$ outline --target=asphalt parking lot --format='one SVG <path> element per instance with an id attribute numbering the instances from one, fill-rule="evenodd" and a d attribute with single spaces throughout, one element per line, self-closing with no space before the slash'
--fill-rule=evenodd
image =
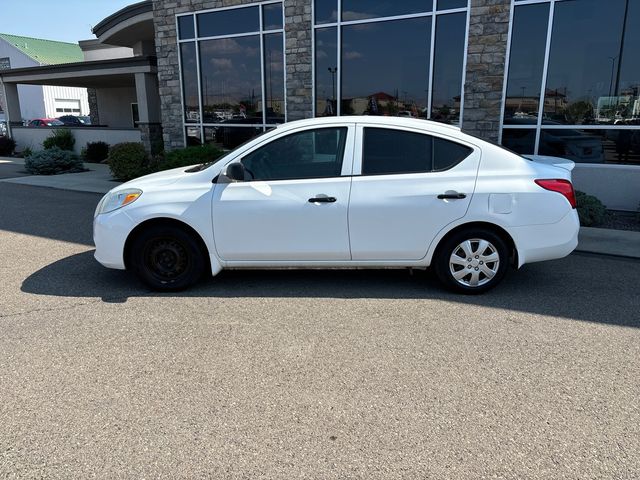
<path id="1" fill-rule="evenodd" d="M 510 275 L 498 289 L 480 297 L 461 297 L 444 292 L 429 274 L 400 271 L 331 271 L 227 272 L 186 293 L 166 295 L 151 294 L 126 273 L 104 269 L 92 259 L 91 220 L 98 195 L 0 183 L 0 478 L 311 478 L 318 479 L 375 478 L 636 479 L 640 474 L 640 261 L 575 253 L 562 261 L 530 265 Z"/>

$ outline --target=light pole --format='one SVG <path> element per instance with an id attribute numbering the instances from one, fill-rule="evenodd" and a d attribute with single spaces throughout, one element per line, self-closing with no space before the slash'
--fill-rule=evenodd
<path id="1" fill-rule="evenodd" d="M 335 104 L 336 100 L 336 81 L 337 67 L 332 68 L 328 66 L 328 71 L 329 71 L 332 77 L 332 90 L 333 94 L 332 95 L 332 99 Z"/>

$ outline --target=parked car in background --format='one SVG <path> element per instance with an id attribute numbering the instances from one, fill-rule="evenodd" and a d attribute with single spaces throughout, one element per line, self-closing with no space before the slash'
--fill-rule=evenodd
<path id="1" fill-rule="evenodd" d="M 510 267 L 565 257 L 577 247 L 579 224 L 571 178 L 573 161 L 549 157 L 524 158 L 503 148 L 461 132 L 459 128 L 430 121 L 392 117 L 361 116 L 320 118 L 287 123 L 261 135 L 211 164 L 171 170 L 143 177 L 115 188 L 101 200 L 94 215 L 95 258 L 109 268 L 134 270 L 151 288 L 167 291 L 185 289 L 208 272 L 215 274 L 226 268 L 383 268 L 432 268 L 446 286 L 461 293 L 481 293 L 497 285 Z"/>
<path id="2" fill-rule="evenodd" d="M 70 115 L 67 115 L 56 118 L 60 121 L 66 126 L 75 127 L 80 127 L 87 126 L 91 124 L 89 117 L 78 116 Z"/>
<path id="3" fill-rule="evenodd" d="M 39 119 L 35 119 L 28 122 L 27 127 L 45 127 L 64 126 L 64 123 L 57 119 L 53 118 L 43 118 Z"/>

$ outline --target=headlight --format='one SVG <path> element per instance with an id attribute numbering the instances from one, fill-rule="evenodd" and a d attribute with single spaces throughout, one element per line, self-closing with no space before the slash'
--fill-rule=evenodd
<path id="1" fill-rule="evenodd" d="M 127 189 L 114 192 L 111 192 L 104 196 L 98 205 L 95 212 L 95 216 L 103 214 L 109 213 L 132 203 L 140 197 L 143 192 L 138 189 Z"/>

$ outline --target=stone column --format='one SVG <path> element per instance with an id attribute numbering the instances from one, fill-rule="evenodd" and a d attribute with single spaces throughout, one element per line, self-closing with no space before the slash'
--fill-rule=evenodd
<path id="1" fill-rule="evenodd" d="M 141 139 L 147 150 L 153 154 L 160 152 L 164 149 L 162 131 L 160 105 L 159 87 L 156 74 L 148 73 L 136 73 L 135 78 L 139 117 L 139 128 L 141 132 Z"/>
<path id="2" fill-rule="evenodd" d="M 508 39 L 510 8 L 511 0 L 471 0 L 470 24 L 469 31 L 463 118 L 462 127 L 465 132 L 493 141 L 498 141 L 500 119 L 502 112 L 502 95 L 505 78 L 505 61 Z"/>
<path id="3" fill-rule="evenodd" d="M 92 125 L 99 125 L 100 123 L 99 115 L 98 102 L 97 89 L 93 88 L 88 88 L 87 91 L 88 95 L 89 113 Z"/>
<path id="4" fill-rule="evenodd" d="M 286 59 L 287 103 L 287 117 L 288 121 L 311 118 L 313 113 L 312 82 L 312 70 L 313 66 L 312 51 L 312 40 L 313 30 L 312 25 L 311 4 L 312 0 L 285 0 L 284 4 L 285 12 L 285 35 L 286 41 L 285 55 Z"/>

